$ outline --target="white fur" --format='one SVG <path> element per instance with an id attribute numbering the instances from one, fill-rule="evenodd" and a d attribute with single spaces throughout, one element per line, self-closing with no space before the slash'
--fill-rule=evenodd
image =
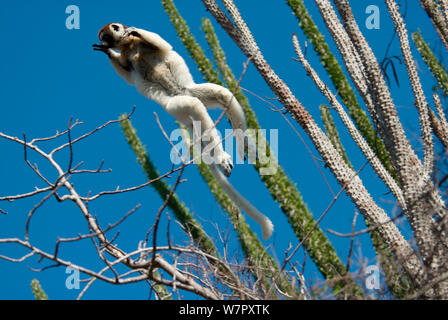
<path id="1" fill-rule="evenodd" d="M 235 189 L 221 172 L 217 168 L 214 164 L 209 166 L 212 173 L 215 178 L 219 183 L 222 188 L 228 195 L 236 205 L 239 209 L 245 212 L 258 223 L 259 223 L 262 228 L 263 239 L 268 239 L 271 235 L 273 231 L 274 227 L 272 223 L 266 216 L 261 213 L 246 199 Z"/>

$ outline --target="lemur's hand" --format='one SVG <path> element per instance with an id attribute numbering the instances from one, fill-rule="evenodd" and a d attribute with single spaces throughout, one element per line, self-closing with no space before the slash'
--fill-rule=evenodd
<path id="1" fill-rule="evenodd" d="M 94 51 L 99 51 L 103 52 L 109 56 L 110 56 L 111 52 L 111 49 L 108 47 L 102 44 L 93 44 L 92 46 Z"/>
<path id="2" fill-rule="evenodd" d="M 103 52 L 109 48 L 106 45 L 102 44 L 94 44 L 93 45 L 92 44 L 93 50 L 98 51 L 103 51 Z"/>

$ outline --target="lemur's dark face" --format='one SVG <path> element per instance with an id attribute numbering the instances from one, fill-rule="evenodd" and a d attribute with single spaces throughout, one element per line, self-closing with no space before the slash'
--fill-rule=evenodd
<path id="1" fill-rule="evenodd" d="M 101 43 L 104 47 L 111 48 L 116 48 L 117 45 L 124 35 L 125 31 L 127 27 L 119 23 L 111 23 L 106 25 L 99 31 L 98 36 Z"/>

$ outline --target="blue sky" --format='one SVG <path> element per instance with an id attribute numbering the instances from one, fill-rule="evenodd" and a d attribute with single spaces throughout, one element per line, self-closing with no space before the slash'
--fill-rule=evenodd
<path id="1" fill-rule="evenodd" d="M 116 74 L 104 54 L 92 50 L 91 45 L 97 42 L 97 32 L 105 23 L 118 22 L 159 33 L 184 57 L 196 81 L 203 81 L 158 0 L 128 1 L 7 1 L 0 12 L 0 20 L 8 31 L 2 40 L 7 42 L 0 53 L 0 72 L 3 76 L 0 87 L 1 108 L 0 131 L 9 135 L 21 137 L 24 132 L 29 139 L 50 136 L 65 129 L 71 116 L 83 122 L 72 134 L 76 137 L 136 107 L 132 121 L 160 173 L 170 170 L 170 148 L 155 120 L 153 112 L 157 112 L 164 127 L 168 132 L 176 128 L 174 121 L 155 103 L 146 99 Z M 285 1 L 236 1 L 267 60 L 320 124 L 318 105 L 326 102 L 294 57 L 291 35 L 297 33 L 302 44 L 305 38 Z M 84 193 L 133 186 L 145 182 L 145 178 L 118 125 L 113 125 L 75 146 L 75 162 L 84 161 L 83 168 L 96 169 L 104 158 L 104 167 L 113 169 L 109 174 L 79 176 L 74 180 L 76 187 Z M 279 129 L 279 162 L 302 193 L 304 200 L 316 217 L 323 213 L 332 200 L 332 196 L 304 145 L 280 114 L 271 111 L 266 103 L 249 95 L 250 102 L 264 129 Z M 120 227 L 119 245 L 128 250 L 134 250 L 151 225 L 162 201 L 150 187 L 133 193 L 114 197 L 106 197 L 91 204 L 91 208 L 103 225 L 114 222 L 139 203 L 143 206 Z M 0 299 L 31 299 L 30 280 L 38 278 L 51 299 L 74 299 L 80 290 L 68 290 L 65 285 L 67 275 L 64 268 L 51 268 L 38 274 L 29 268 L 41 268 L 52 263 L 32 258 L 20 264 L 0 261 Z M 237 165 L 230 179 L 239 191 L 275 223 L 274 236 L 263 242 L 281 260 L 290 241 L 293 245 L 298 243 L 283 214 L 271 197 L 250 165 Z M 51 252 L 57 237 L 71 237 L 87 232 L 87 226 L 80 213 L 69 203 L 59 204 L 50 199 L 32 218 L 31 242 Z M 189 180 L 179 186 L 178 193 L 212 237 L 217 238 L 215 223 L 230 237 L 230 249 L 237 251 L 237 239 L 223 211 L 216 203 L 193 165 L 185 170 L 184 178 Z M 19 145 L 0 139 L 0 196 L 29 192 L 35 187 L 44 187 L 43 183 L 23 161 L 23 150 Z M 380 60 L 394 30 L 382 0 L 366 1 L 352 1 L 354 11 L 362 29 Z M 202 16 L 211 18 L 228 60 L 237 77 L 241 74 L 246 58 L 208 14 L 200 0 L 176 0 L 176 5 L 207 54 L 212 57 L 200 28 Z M 408 89 L 404 65 L 396 64 L 401 86 L 393 84 L 392 89 L 396 104 L 413 144 L 420 150 L 420 145 L 414 133 L 418 133 L 418 123 L 411 93 Z M 9 215 L 0 215 L 0 238 L 23 237 L 24 225 L 28 212 L 42 197 L 0 204 L 0 208 L 7 211 Z M 146 283 L 118 287 L 98 282 L 85 295 L 85 299 L 147 299 L 149 292 Z M 341 196 L 322 222 L 320 227 L 348 233 L 355 209 L 347 197 Z M 89 241 L 67 245 L 60 250 L 63 257 L 96 270 L 102 268 Z M 422 29 L 425 39 L 435 44 L 437 39 L 422 9 L 410 1 L 407 23 L 410 32 Z M 375 199 L 390 213 L 392 198 L 368 166 L 360 175 Z M 272 94 L 253 66 L 249 67 L 240 85 L 261 96 L 272 98 Z M 364 25 L 365 9 L 370 4 L 379 5 L 381 21 L 379 30 L 367 30 Z M 343 129 L 341 135 L 355 168 L 359 169 L 366 162 Z M 80 30 L 66 29 L 66 8 L 76 4 L 80 10 Z M 374 255 L 367 236 L 360 236 L 356 255 L 372 262 Z M 426 93 L 430 95 L 434 81 L 419 56 L 415 54 L 422 76 Z M 349 239 L 328 235 L 344 262 L 347 256 Z M 0 245 L 0 255 L 19 257 L 27 252 L 17 246 Z M 306 1 L 314 18 L 334 49 L 333 44 L 312 1 Z M 30 162 L 37 162 L 41 170 L 54 178 L 53 170 L 38 156 L 30 154 Z M 311 62 L 324 80 L 328 80 L 310 47 L 308 53 Z M 308 259 L 306 273 L 308 279 L 319 277 L 315 267 Z M 322 167 L 333 190 L 337 192 L 339 187 L 327 169 Z M 174 239 L 182 243 L 186 238 L 173 226 Z M 309 147 L 318 155 L 301 129 L 293 122 Z M 401 55 L 396 41 L 390 51 L 390 55 Z M 261 235 L 258 225 L 247 218 L 254 231 Z M 54 143 L 48 142 L 41 145 L 43 149 L 50 150 Z M 363 228 L 362 219 L 358 219 L 357 229 Z M 67 161 L 67 155 L 62 155 L 56 160 Z M 298 252 L 297 259 L 302 262 L 303 252 Z M 211 112 L 215 119 L 220 113 Z M 165 218 L 161 227 L 167 227 Z"/>

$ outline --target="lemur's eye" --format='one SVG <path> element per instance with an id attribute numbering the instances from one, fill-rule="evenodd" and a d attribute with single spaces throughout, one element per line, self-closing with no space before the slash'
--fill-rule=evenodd
<path id="1" fill-rule="evenodd" d="M 119 31 L 120 30 L 120 26 L 115 24 L 113 24 L 111 25 L 114 30 L 115 31 Z"/>

